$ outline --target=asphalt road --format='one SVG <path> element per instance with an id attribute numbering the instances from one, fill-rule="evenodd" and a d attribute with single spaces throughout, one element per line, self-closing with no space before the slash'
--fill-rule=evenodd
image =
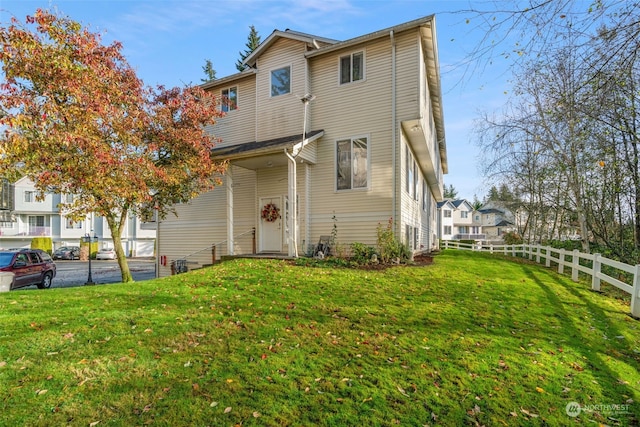
<path id="1" fill-rule="evenodd" d="M 56 260 L 57 273 L 52 282 L 52 288 L 62 288 L 78 286 L 84 286 L 88 279 L 89 274 L 88 261 L 72 261 Z M 97 285 L 115 283 L 121 283 L 121 273 L 117 261 L 105 260 L 91 260 L 91 273 L 92 279 Z M 155 278 L 155 259 L 137 259 L 128 259 L 129 268 L 135 281 L 140 281 L 149 280 Z M 37 290 L 37 286 L 31 286 L 21 289 L 30 290 L 32 289 Z"/>

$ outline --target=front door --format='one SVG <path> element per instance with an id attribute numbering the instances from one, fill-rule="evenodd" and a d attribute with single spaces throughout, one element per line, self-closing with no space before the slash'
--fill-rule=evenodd
<path id="1" fill-rule="evenodd" d="M 281 196 L 275 197 L 261 197 L 259 206 L 260 228 L 260 252 L 282 252 L 282 237 L 283 213 Z"/>

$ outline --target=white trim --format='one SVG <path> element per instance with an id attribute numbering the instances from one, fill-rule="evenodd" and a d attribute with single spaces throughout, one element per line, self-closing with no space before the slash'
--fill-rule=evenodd
<path id="1" fill-rule="evenodd" d="M 338 55 L 338 74 L 337 79 L 339 87 L 360 83 L 366 81 L 366 50 L 364 47 L 360 49 L 355 49 L 348 53 Z M 352 74 L 350 76 L 350 82 L 341 83 L 342 66 L 341 59 L 349 56 L 351 59 L 351 68 L 350 72 L 352 73 L 353 64 L 353 55 L 358 53 L 362 53 L 362 79 L 358 80 L 352 80 Z"/>
<path id="2" fill-rule="evenodd" d="M 293 89 L 293 67 L 292 63 L 288 63 L 290 64 L 271 68 L 269 71 L 268 88 L 269 98 L 273 99 L 274 98 L 278 98 L 282 96 L 291 95 L 293 92 L 292 87 Z M 273 71 L 284 69 L 285 68 L 289 68 L 289 92 L 275 95 L 273 95 L 271 82 L 272 76 Z"/>
<path id="3" fill-rule="evenodd" d="M 334 139 L 333 146 L 333 155 L 334 161 L 333 165 L 334 185 L 334 193 L 338 193 L 354 191 L 371 191 L 371 151 L 372 143 L 370 134 L 359 134 L 348 137 L 343 137 Z M 350 140 L 352 144 L 354 139 L 366 138 L 367 142 L 367 185 L 363 187 L 344 189 L 338 189 L 337 168 L 338 164 L 337 153 L 337 143 L 340 141 Z"/>

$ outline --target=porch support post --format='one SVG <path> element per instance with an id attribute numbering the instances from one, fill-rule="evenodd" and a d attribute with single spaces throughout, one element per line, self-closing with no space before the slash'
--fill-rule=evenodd
<path id="1" fill-rule="evenodd" d="M 226 185 L 227 207 L 227 216 L 227 255 L 234 255 L 234 224 L 233 217 L 234 219 L 233 210 L 233 184 L 232 167 L 230 164 L 225 174 L 226 179 L 225 183 Z"/>
<path id="2" fill-rule="evenodd" d="M 288 221 L 289 236 L 288 247 L 288 255 L 292 257 L 298 257 L 297 244 L 297 235 L 296 226 L 297 222 L 296 217 L 297 205 L 296 207 L 297 190 L 296 185 L 297 177 L 296 162 L 295 158 L 290 155 L 285 148 L 284 152 L 288 159 L 288 202 L 288 212 L 289 216 Z"/>
<path id="3" fill-rule="evenodd" d="M 310 216 L 311 194 L 311 184 L 310 169 L 309 165 L 306 161 L 304 164 L 305 180 L 305 197 L 304 212 L 305 216 L 304 239 L 304 245 L 302 249 L 304 255 L 306 253 L 310 243 Z"/>

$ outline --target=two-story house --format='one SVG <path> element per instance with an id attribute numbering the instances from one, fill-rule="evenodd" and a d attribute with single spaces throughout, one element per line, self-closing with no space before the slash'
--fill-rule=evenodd
<path id="1" fill-rule="evenodd" d="M 478 210 L 482 223 L 482 229 L 486 235 L 487 240 L 499 241 L 503 239 L 503 235 L 508 232 L 517 230 L 514 223 L 514 216 L 512 212 L 505 208 L 500 204 L 490 202 L 482 206 L 482 208 Z"/>
<path id="2" fill-rule="evenodd" d="M 429 250 L 437 246 L 437 222 L 436 203 L 443 198 L 443 175 L 448 171 L 434 15 L 343 41 L 338 41 L 290 30 L 274 31 L 245 61 L 246 71 L 205 83 L 203 88 L 222 98 L 221 109 L 227 114 L 207 130 L 222 141 L 214 150 L 216 158 L 230 162 L 221 186 L 175 208 L 177 216 L 170 216 L 158 224 L 158 252 L 161 262 L 160 275 L 169 275 L 169 265 L 163 260 L 182 259 L 203 264 L 211 259 L 208 247 L 215 244 L 219 254 L 277 253 L 292 256 L 308 254 L 321 237 L 337 231 L 337 239 L 342 245 L 357 242 L 375 246 L 378 227 L 385 227 L 390 223 L 395 235 L 415 251 Z"/>
<path id="3" fill-rule="evenodd" d="M 473 206 L 465 199 L 448 199 L 438 203 L 438 209 L 440 221 L 440 238 L 444 240 L 484 240 L 486 236 L 482 232 L 482 226 L 480 218 L 474 210 Z"/>
<path id="4" fill-rule="evenodd" d="M 101 247 L 113 247 L 113 241 L 105 219 L 95 214 L 89 214 L 83 221 L 74 221 L 66 216 L 59 206 L 61 202 L 72 203 L 74 195 L 68 194 L 64 195 L 47 193 L 41 199 L 32 181 L 27 178 L 22 178 L 9 187 L 13 197 L 11 209 L 11 213 L 0 222 L 0 248 L 29 248 L 33 237 L 51 237 L 55 249 L 62 246 L 79 246 L 82 238 L 86 235 L 97 236 Z M 139 218 L 133 216 L 129 218 L 122 237 L 125 253 L 130 256 L 154 256 L 156 234 L 155 227 L 150 227 L 142 223 Z M 3 196 L 7 193 L 3 190 Z"/>

